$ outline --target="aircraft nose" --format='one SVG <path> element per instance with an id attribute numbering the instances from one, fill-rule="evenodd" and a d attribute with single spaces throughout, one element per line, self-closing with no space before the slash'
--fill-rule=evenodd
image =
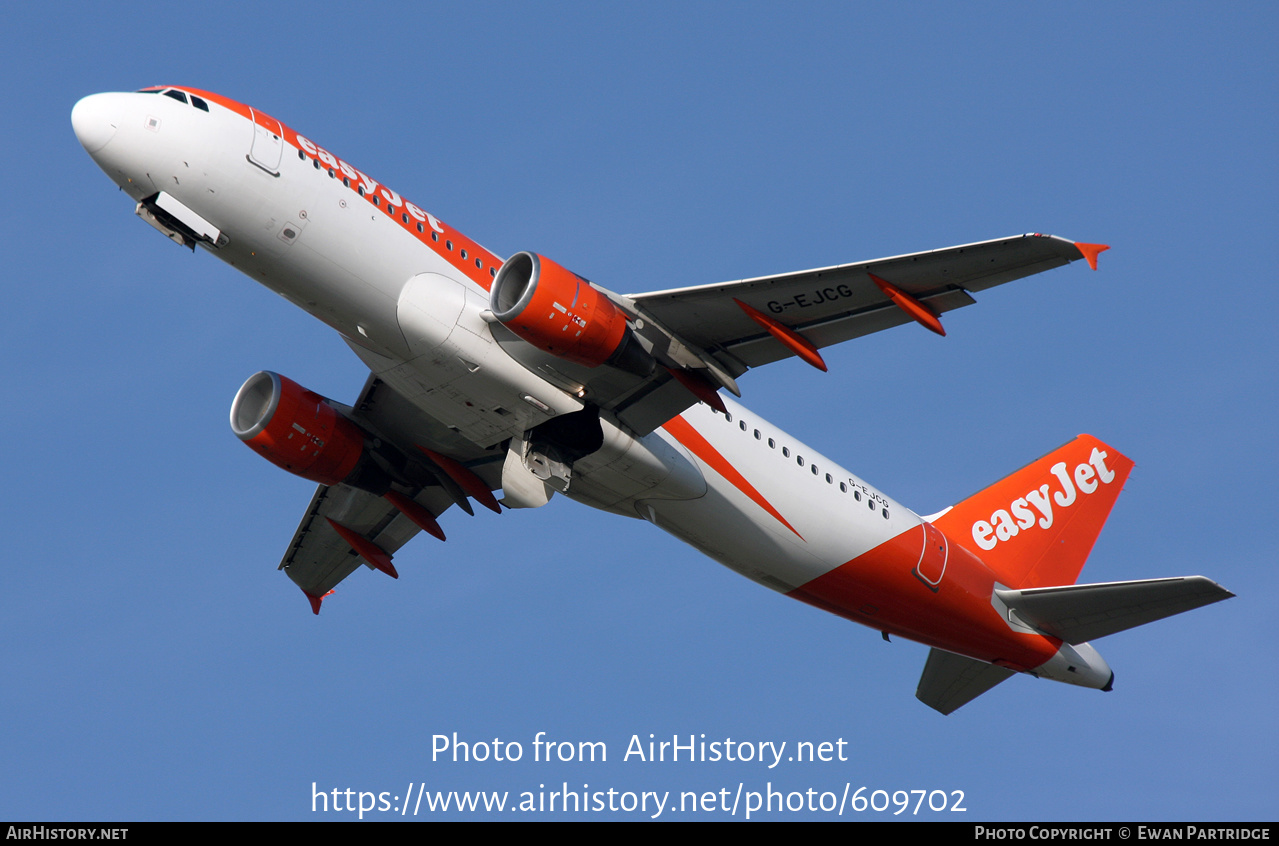
<path id="1" fill-rule="evenodd" d="M 112 139 L 119 125 L 119 116 L 112 102 L 114 98 L 109 94 L 95 94 L 79 100 L 72 109 L 71 120 L 77 138 L 90 155 L 97 153 Z"/>

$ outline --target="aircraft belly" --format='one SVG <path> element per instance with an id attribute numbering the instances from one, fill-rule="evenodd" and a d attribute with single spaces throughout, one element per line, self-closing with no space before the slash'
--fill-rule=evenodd
<path id="1" fill-rule="evenodd" d="M 603 413 L 599 418 L 603 442 L 598 450 L 573 463 L 573 482 L 567 494 L 587 504 L 633 517 L 637 516 L 636 499 L 689 500 L 704 496 L 708 488 L 707 480 L 693 455 L 678 442 L 659 431 L 640 436 L 616 420 L 611 414 Z"/>
<path id="2" fill-rule="evenodd" d="M 413 274 L 397 291 L 395 322 L 405 351 L 401 361 L 388 362 L 380 368 L 365 358 L 372 370 L 423 411 L 441 420 L 478 445 L 490 446 L 526 431 L 558 415 L 579 411 L 585 404 L 526 370 L 498 345 L 480 315 L 488 303 L 473 286 L 436 271 Z"/>

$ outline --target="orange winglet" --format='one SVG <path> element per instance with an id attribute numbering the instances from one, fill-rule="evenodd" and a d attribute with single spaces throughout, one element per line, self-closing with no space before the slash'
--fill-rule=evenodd
<path id="1" fill-rule="evenodd" d="M 930 307 L 879 277 L 873 274 L 868 274 L 871 279 L 894 304 L 921 325 L 939 335 L 945 337 L 946 333 L 937 315 Z"/>
<path id="2" fill-rule="evenodd" d="M 733 299 L 751 319 L 769 332 L 776 339 L 803 360 L 823 372 L 827 372 L 828 368 L 816 347 L 793 329 L 784 325 L 738 299 Z"/>
<path id="3" fill-rule="evenodd" d="M 1097 268 L 1097 259 L 1099 254 L 1104 251 L 1110 249 L 1109 245 L 1074 242 L 1074 246 L 1078 249 L 1082 257 L 1085 258 L 1091 269 L 1095 271 Z"/>
<path id="4" fill-rule="evenodd" d="M 375 544 L 358 533 L 327 517 L 327 521 L 342 538 L 366 561 L 376 569 L 387 574 L 393 578 L 398 579 L 398 574 L 392 563 L 391 556 Z"/>
<path id="5" fill-rule="evenodd" d="M 664 368 L 682 385 L 701 401 L 723 414 L 727 414 L 726 408 L 716 388 L 700 377 L 692 373 L 668 366 Z"/>
<path id="6" fill-rule="evenodd" d="M 447 539 L 435 518 L 427 509 L 408 497 L 394 490 L 389 490 L 384 496 L 393 506 L 407 517 L 420 528 L 443 541 Z"/>
<path id="7" fill-rule="evenodd" d="M 316 596 L 303 589 L 303 591 L 307 598 L 312 608 L 313 614 L 318 615 L 320 611 L 321 604 L 324 598 L 335 593 L 332 589 L 320 596 Z"/>
<path id="8" fill-rule="evenodd" d="M 418 445 L 418 449 L 435 463 L 470 496 L 496 513 L 501 513 L 500 506 L 485 482 L 458 461 Z"/>

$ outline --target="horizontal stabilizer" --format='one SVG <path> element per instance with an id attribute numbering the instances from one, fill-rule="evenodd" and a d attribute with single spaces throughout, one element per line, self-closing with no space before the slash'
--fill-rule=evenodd
<path id="1" fill-rule="evenodd" d="M 1146 580 L 1036 588 L 1020 590 L 996 589 L 995 596 L 1007 606 L 1010 621 L 1023 624 L 1072 644 L 1083 643 L 1229 598 L 1235 595 L 1202 575 Z"/>
<path id="2" fill-rule="evenodd" d="M 948 714 L 997 685 L 1015 672 L 1003 667 L 932 648 L 916 691 L 916 697 L 925 704 L 944 714 Z"/>

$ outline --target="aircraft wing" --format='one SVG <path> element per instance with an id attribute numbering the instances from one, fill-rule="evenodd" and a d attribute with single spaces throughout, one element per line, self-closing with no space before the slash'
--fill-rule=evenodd
<path id="1" fill-rule="evenodd" d="M 716 393 L 721 387 L 741 396 L 735 379 L 752 368 L 795 355 L 825 370 L 818 349 L 915 320 L 943 334 L 938 315 L 974 302 L 972 293 L 1085 258 L 1095 268 L 1096 256 L 1106 246 L 1071 242 L 1051 235 L 1029 234 L 913 254 L 717 284 L 630 295 L 607 294 L 628 316 L 634 331 L 659 365 L 647 376 L 608 366 L 587 367 L 536 349 L 496 323 L 490 327 L 498 343 L 525 366 L 566 391 L 591 398 L 595 405 L 613 414 L 638 434 L 646 434 L 700 400 L 720 408 Z"/>
<path id="2" fill-rule="evenodd" d="M 500 461 L 454 444 L 440 444 L 425 427 L 434 425 L 374 375 L 369 377 L 354 407 L 345 409 L 345 414 L 377 437 L 393 444 L 411 460 L 413 466 L 401 472 L 416 480 L 415 485 L 396 484 L 389 495 L 382 496 L 345 484 L 318 486 L 279 566 L 309 597 L 314 612 L 319 614 L 320 601 L 361 564 L 399 578 L 390 558 L 423 528 L 443 540 L 444 536 L 434 518 L 455 504 L 472 514 L 468 494 L 495 510 L 498 506 L 490 491 L 500 486 Z M 429 444 L 453 454 L 435 453 L 430 458 L 414 447 Z"/>
<path id="3" fill-rule="evenodd" d="M 319 485 L 279 566 L 310 597 L 321 598 L 361 565 L 370 566 L 338 533 L 331 520 L 369 540 L 390 557 L 420 531 L 419 527 L 385 499 L 347 485 Z M 432 495 L 429 489 L 412 498 L 434 515 L 445 511 L 453 501 L 441 490 Z"/>
<path id="4" fill-rule="evenodd" d="M 629 295 L 640 315 L 648 317 L 685 342 L 711 353 L 734 378 L 745 370 L 797 354 L 775 334 L 764 327 L 741 307 L 742 303 L 820 348 L 912 321 L 911 300 L 936 315 L 976 302 L 969 294 L 1082 259 L 1094 266 L 1103 245 L 1079 244 L 1051 235 L 1027 234 L 918 253 L 710 285 Z M 907 295 L 903 301 L 889 291 Z"/>

